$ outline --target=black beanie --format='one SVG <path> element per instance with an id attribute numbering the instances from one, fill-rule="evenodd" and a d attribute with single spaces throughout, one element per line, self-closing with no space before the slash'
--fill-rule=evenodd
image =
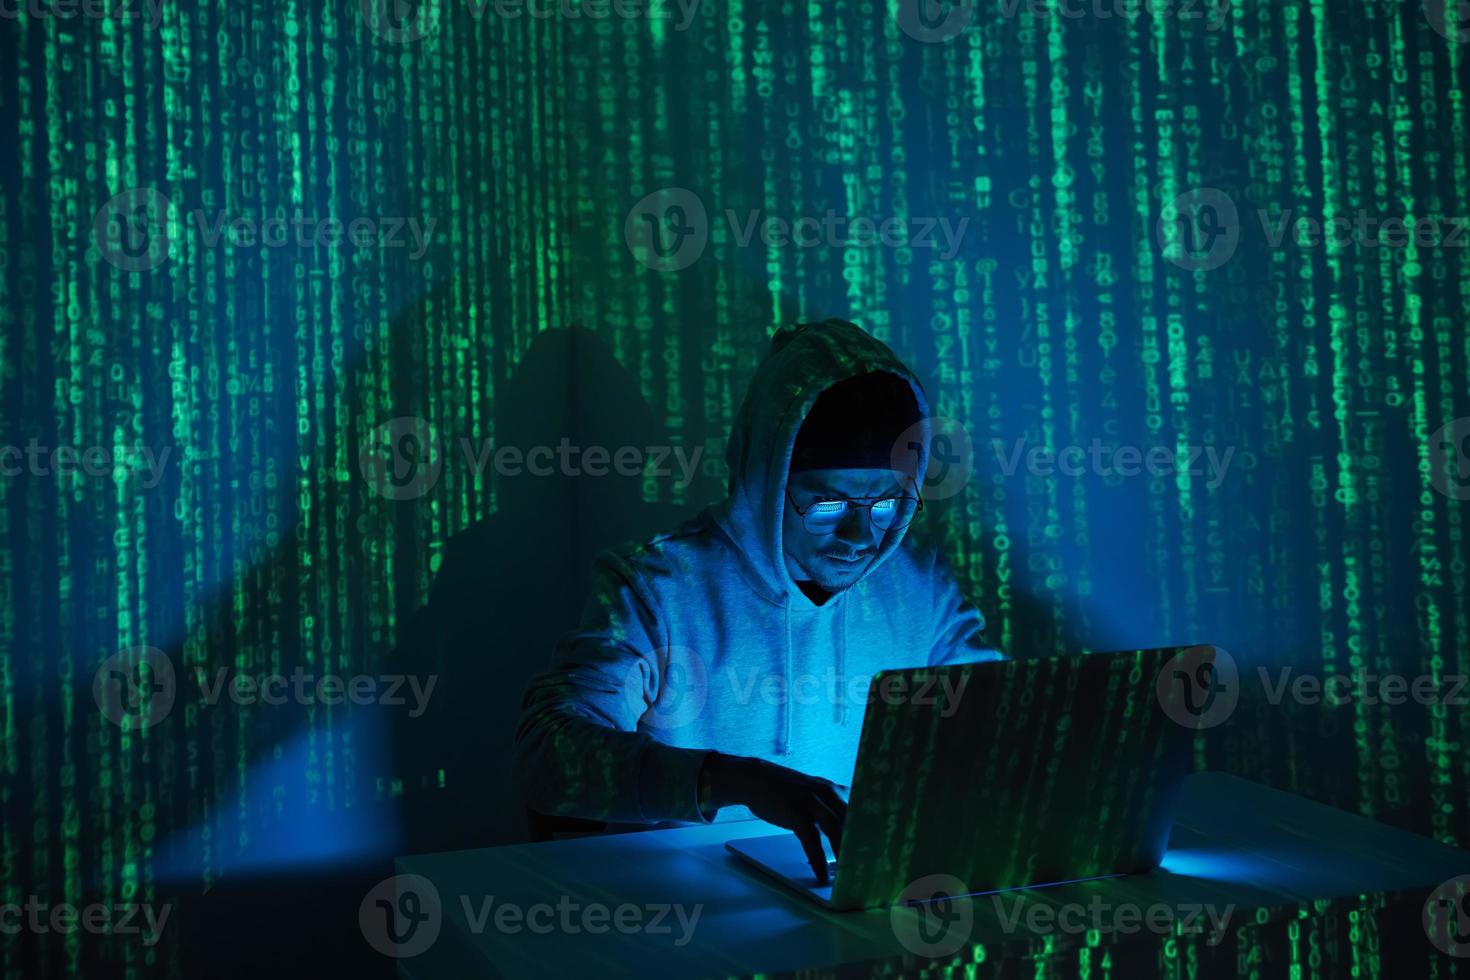
<path id="1" fill-rule="evenodd" d="M 841 381 L 824 390 L 813 405 L 798 432 L 789 469 L 793 472 L 814 469 L 873 468 L 891 469 L 894 444 L 905 431 L 921 419 L 913 390 L 906 378 L 884 371 L 874 371 Z"/>

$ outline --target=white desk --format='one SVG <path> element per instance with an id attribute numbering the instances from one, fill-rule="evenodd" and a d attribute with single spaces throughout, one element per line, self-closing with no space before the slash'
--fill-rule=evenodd
<path id="1" fill-rule="evenodd" d="M 397 872 L 425 877 L 439 896 L 438 936 L 424 951 L 398 960 L 399 975 L 416 978 L 488 976 L 581 977 L 654 976 L 665 978 L 740 975 L 887 960 L 906 973 L 955 961 L 917 957 L 898 939 L 893 918 L 919 916 L 913 908 L 834 914 L 807 903 L 734 858 L 722 846 L 727 839 L 782 831 L 758 820 L 399 858 Z M 1087 882 L 971 899 L 973 916 L 960 957 L 994 960 L 1036 948 L 1084 941 L 1081 935 L 1058 932 L 1048 937 L 1003 921 L 1020 906 L 1106 902 L 1107 906 L 1210 903 L 1220 910 L 1233 905 L 1232 927 L 1246 922 L 1257 909 L 1279 909 L 1314 900 L 1425 888 L 1470 871 L 1470 853 L 1220 772 L 1188 776 L 1165 867 L 1147 875 Z M 691 933 L 670 910 L 662 922 L 665 932 L 613 928 L 612 910 L 625 904 L 623 924 L 651 923 L 661 905 L 700 911 Z M 498 928 L 495 911 L 508 902 L 522 910 L 545 906 L 528 921 L 549 931 L 533 931 L 524 920 L 508 919 Z M 607 908 L 601 934 L 584 930 L 581 912 L 593 904 Z M 1119 942 L 1158 940 L 1156 933 L 1112 934 Z M 473 922 L 493 895 L 488 916 L 477 929 Z M 1428 955 L 1444 956 L 1421 932 Z"/>

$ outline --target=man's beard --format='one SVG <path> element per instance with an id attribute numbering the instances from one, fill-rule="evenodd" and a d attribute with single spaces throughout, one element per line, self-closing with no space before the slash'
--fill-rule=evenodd
<path id="1" fill-rule="evenodd" d="M 860 574 L 855 575 L 851 578 L 845 579 L 830 578 L 819 556 L 812 564 L 818 566 L 814 568 L 803 564 L 803 568 L 815 585 L 827 592 L 835 594 L 847 590 L 857 583 L 861 578 Z M 854 563 L 858 571 L 865 571 L 874 557 L 870 554 L 864 562 Z"/>

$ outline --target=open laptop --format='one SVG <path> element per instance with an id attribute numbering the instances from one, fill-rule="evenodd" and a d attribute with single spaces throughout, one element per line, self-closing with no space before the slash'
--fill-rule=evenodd
<path id="1" fill-rule="evenodd" d="M 882 907 L 906 901 L 905 889 L 930 875 L 950 875 L 975 893 L 1145 872 L 1157 867 L 1165 851 L 1205 692 L 1216 648 L 1196 646 L 880 671 L 870 686 L 838 861 L 829 863 L 830 884 L 818 884 L 799 842 L 791 832 L 727 841 L 730 851 L 825 907 L 838 911 Z"/>

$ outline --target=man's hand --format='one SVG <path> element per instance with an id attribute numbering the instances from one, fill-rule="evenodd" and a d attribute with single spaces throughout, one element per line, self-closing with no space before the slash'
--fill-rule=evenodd
<path id="1" fill-rule="evenodd" d="M 825 832 L 835 857 L 838 853 L 847 805 L 837 785 L 827 780 L 756 758 L 732 756 L 711 752 L 700 775 L 709 792 L 709 797 L 716 806 L 741 804 L 747 806 L 754 815 L 773 824 L 792 830 L 800 842 L 819 883 L 826 884 L 829 879 L 825 854 L 821 845 L 821 834 Z"/>

